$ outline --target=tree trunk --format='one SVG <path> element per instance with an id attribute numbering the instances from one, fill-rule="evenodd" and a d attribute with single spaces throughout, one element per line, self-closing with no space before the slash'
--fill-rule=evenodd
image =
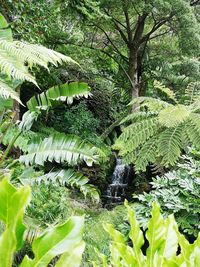
<path id="1" fill-rule="evenodd" d="M 138 66 L 138 59 L 137 52 L 133 50 L 134 51 L 130 51 L 129 61 L 129 65 L 128 74 L 130 78 L 131 85 L 130 90 L 130 99 L 132 100 L 138 97 L 139 95 L 139 87 L 140 87 L 139 83 Z M 134 105 L 132 108 L 132 111 L 134 111 L 135 107 Z"/>

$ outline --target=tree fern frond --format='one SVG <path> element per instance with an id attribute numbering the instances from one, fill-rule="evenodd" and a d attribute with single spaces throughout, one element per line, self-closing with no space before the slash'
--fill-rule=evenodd
<path id="1" fill-rule="evenodd" d="M 159 121 L 160 124 L 166 127 L 175 127 L 186 120 L 189 116 L 190 114 L 190 110 L 187 109 L 186 106 L 182 105 L 177 105 L 173 106 L 170 106 L 164 109 L 160 112 L 158 117 Z"/>
<path id="2" fill-rule="evenodd" d="M 54 161 L 58 163 L 66 162 L 70 165 L 74 165 L 80 162 L 85 161 L 88 166 L 90 166 L 98 160 L 99 156 L 96 152 L 96 148 L 91 144 L 81 140 L 78 136 L 67 135 L 59 133 L 61 134 L 56 134 L 47 138 L 42 141 L 34 140 L 34 142 L 29 144 L 28 149 L 28 154 L 24 155 L 20 157 L 20 161 L 25 163 L 26 165 L 33 164 L 43 165 L 47 161 L 53 162 Z"/>
<path id="3" fill-rule="evenodd" d="M 183 102 L 187 105 L 191 105 L 193 102 L 197 101 L 197 100 L 200 96 L 200 82 L 196 81 L 198 82 L 193 82 L 189 83 L 185 91 L 185 96 L 183 96 L 187 99 Z"/>
<path id="4" fill-rule="evenodd" d="M 0 97 L 7 99 L 10 98 L 14 99 L 20 103 L 22 104 L 22 103 L 19 96 L 17 92 L 14 91 L 11 85 L 11 83 L 7 82 L 7 81 L 0 78 Z"/>
<path id="5" fill-rule="evenodd" d="M 66 186 L 75 187 L 79 189 L 84 195 L 85 197 L 89 196 L 94 200 L 98 202 L 99 200 L 99 195 L 95 187 L 91 185 L 88 184 L 89 180 L 88 178 L 81 173 L 73 170 L 74 169 L 61 169 L 63 170 L 59 170 L 48 173 L 41 176 L 30 179 L 20 179 L 21 183 L 27 185 L 27 183 L 31 185 L 31 184 L 38 183 L 38 184 L 43 183 L 47 184 L 49 183 L 53 183 L 54 185 L 57 183 L 62 186 Z"/>
<path id="6" fill-rule="evenodd" d="M 171 106 L 172 105 L 162 100 L 151 97 L 137 97 L 129 103 L 129 107 L 131 105 L 139 105 L 139 107 L 147 107 L 149 111 L 156 112 L 157 112 L 169 106 Z"/>
<path id="7" fill-rule="evenodd" d="M 144 143 L 152 136 L 157 133 L 158 130 L 160 126 L 157 118 L 148 118 L 150 119 L 142 120 L 144 121 L 134 123 L 125 128 L 120 136 L 116 141 L 115 146 L 114 144 L 114 149 L 120 149 L 121 151 L 121 155 L 125 153 L 129 152 L 135 149 L 139 146 Z"/>
<path id="8" fill-rule="evenodd" d="M 121 124 L 125 124 L 123 123 L 130 122 L 131 120 L 132 124 L 134 122 L 141 121 L 141 120 L 156 116 L 158 115 L 158 112 L 144 112 L 140 111 L 142 112 L 135 112 L 128 115 L 123 119 L 122 120 L 120 123 Z"/>
<path id="9" fill-rule="evenodd" d="M 200 115 L 198 114 L 191 113 L 190 118 L 189 116 L 189 121 L 185 126 L 185 130 L 187 134 L 188 138 L 193 145 L 198 148 L 200 148 Z"/>
<path id="10" fill-rule="evenodd" d="M 147 168 L 148 164 L 153 163 L 155 162 L 158 155 L 158 136 L 156 135 L 151 138 L 145 143 L 144 143 L 142 147 L 137 154 L 137 157 L 134 163 L 136 172 L 142 171 L 146 171 L 146 166 Z"/>
<path id="11" fill-rule="evenodd" d="M 40 45 L 30 44 L 23 42 L 17 41 L 13 41 L 12 37 L 12 33 L 10 29 L 8 29 L 8 25 L 5 19 L 1 13 L 0 15 L 0 74 L 5 74 L 8 78 L 21 81 L 21 82 L 26 81 L 33 83 L 37 86 L 37 82 L 35 81 L 35 77 L 29 73 L 29 68 L 32 68 L 33 65 L 39 65 L 47 69 L 48 69 L 48 64 L 50 63 L 56 66 L 64 62 L 73 63 L 78 64 L 69 57 Z M 1 81 L 0 88 L 0 96 L 8 98 L 9 97 L 13 98 L 19 101 L 19 97 L 13 92 L 13 88 L 9 85 L 5 86 Z"/>
<path id="12" fill-rule="evenodd" d="M 40 94 L 32 97 L 27 103 L 27 106 L 30 111 L 35 111 L 39 109 L 46 109 L 49 107 L 53 106 L 55 101 L 67 101 L 68 104 L 72 104 L 74 98 L 86 97 L 86 98 L 91 95 L 90 92 L 90 88 L 87 83 L 81 82 L 72 82 L 68 84 L 67 83 L 60 85 L 55 86 Z"/>
<path id="13" fill-rule="evenodd" d="M 8 54 L 5 54 L 4 51 L 0 50 L 0 72 L 3 74 L 7 75 L 10 79 L 14 79 L 22 81 L 28 81 L 35 84 L 37 87 L 37 84 L 34 77 L 29 73 L 27 67 L 25 67 L 19 60 L 18 62 L 18 58 L 12 57 Z"/>
<path id="14" fill-rule="evenodd" d="M 154 88 L 155 88 L 165 94 L 168 98 L 172 100 L 176 103 L 177 103 L 176 96 L 175 98 L 175 93 L 170 89 L 165 86 L 161 83 L 159 81 L 155 80 L 154 83 Z"/>
<path id="15" fill-rule="evenodd" d="M 182 125 L 180 125 L 174 128 L 169 128 L 165 130 L 160 134 L 159 139 L 158 149 L 159 153 L 162 157 L 162 164 L 167 167 L 170 165 L 172 165 L 173 166 L 177 161 L 180 156 L 181 152 L 182 144 L 182 133 L 183 129 Z"/>

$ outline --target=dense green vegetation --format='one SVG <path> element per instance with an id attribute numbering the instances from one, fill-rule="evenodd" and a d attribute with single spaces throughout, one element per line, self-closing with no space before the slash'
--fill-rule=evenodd
<path id="1" fill-rule="evenodd" d="M 73 0 L 20 0 L 0 0 L 0 7 L 0 267 L 20 266 L 95 267 L 196 267 L 200 266 L 200 72 L 200 2 L 196 0 L 85 0 L 81 1 Z"/>

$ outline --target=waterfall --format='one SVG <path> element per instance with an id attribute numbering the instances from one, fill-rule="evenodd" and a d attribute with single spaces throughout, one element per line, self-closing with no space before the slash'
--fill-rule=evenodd
<path id="1" fill-rule="evenodd" d="M 121 159 L 116 157 L 116 165 L 111 178 L 111 182 L 108 186 L 105 197 L 106 197 L 108 201 L 112 203 L 121 202 L 124 200 L 126 193 L 126 189 L 128 185 L 128 180 L 130 173 L 130 166 L 123 164 Z"/>

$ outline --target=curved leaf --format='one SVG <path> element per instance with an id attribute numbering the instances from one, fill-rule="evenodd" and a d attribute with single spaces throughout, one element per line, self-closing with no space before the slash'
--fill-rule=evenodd
<path id="1" fill-rule="evenodd" d="M 38 109 L 47 109 L 47 108 L 55 105 L 55 101 L 67 101 L 68 105 L 72 103 L 74 98 L 86 97 L 87 98 L 90 94 L 90 89 L 87 83 L 81 82 L 72 82 L 70 83 L 66 83 L 61 85 L 57 85 L 38 95 L 34 96 L 27 102 L 27 106 L 30 111 L 38 111 Z"/>
<path id="2" fill-rule="evenodd" d="M 35 267 L 39 266 L 42 267 L 46 267 L 55 256 L 63 254 L 60 260 L 59 266 L 64 266 L 63 264 L 69 259 L 71 251 L 78 248 L 76 247 L 80 245 L 78 252 L 81 253 L 77 256 L 80 257 L 83 250 L 82 234 L 83 230 L 84 218 L 82 217 L 71 217 L 67 222 L 61 225 L 51 228 L 46 231 L 39 237 L 33 241 L 32 246 L 34 256 L 33 260 L 27 256 L 24 258 L 20 267 Z M 70 264 L 66 266 L 74 266 Z"/>

